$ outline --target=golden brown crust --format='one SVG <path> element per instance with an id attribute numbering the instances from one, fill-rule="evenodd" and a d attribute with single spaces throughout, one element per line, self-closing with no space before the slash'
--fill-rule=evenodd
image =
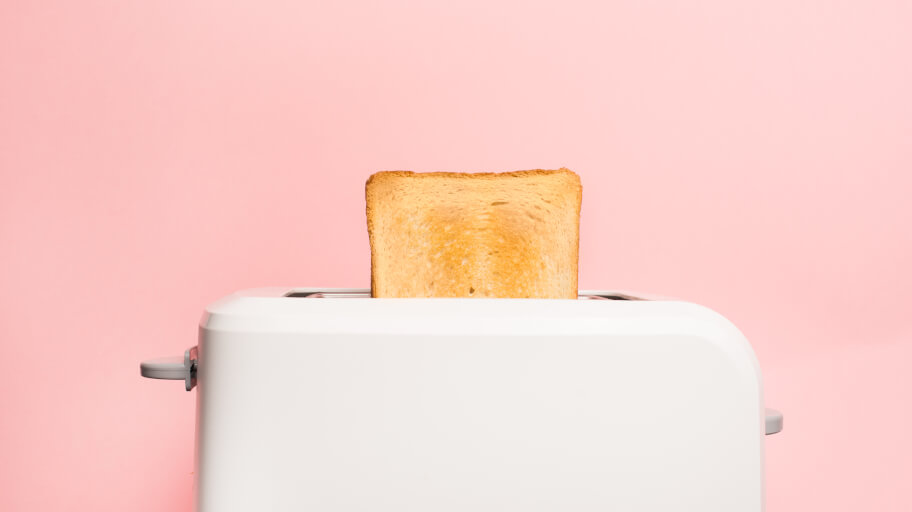
<path id="1" fill-rule="evenodd" d="M 373 181 L 396 177 L 423 178 L 445 177 L 449 178 L 466 179 L 495 179 L 503 177 L 523 177 L 562 174 L 574 177 L 578 182 L 580 177 L 572 171 L 566 168 L 561 168 L 556 170 L 546 170 L 542 169 L 511 171 L 507 172 L 478 172 L 470 173 L 439 171 L 429 172 L 417 172 L 400 170 L 380 171 L 375 173 L 368 178 L 366 185 L 370 185 Z"/>

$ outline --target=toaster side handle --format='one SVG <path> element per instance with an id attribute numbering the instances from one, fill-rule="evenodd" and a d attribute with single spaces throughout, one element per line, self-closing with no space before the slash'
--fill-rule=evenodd
<path id="1" fill-rule="evenodd" d="M 190 391 L 196 384 L 196 377 L 198 354 L 198 350 L 195 346 L 185 351 L 183 356 L 159 358 L 143 361 L 140 366 L 140 372 L 142 377 L 155 379 L 172 380 L 181 380 L 185 381 L 185 390 Z"/>
<path id="2" fill-rule="evenodd" d="M 769 408 L 765 408 L 765 434 L 770 435 L 778 433 L 783 429 L 783 414 L 778 410 Z"/>

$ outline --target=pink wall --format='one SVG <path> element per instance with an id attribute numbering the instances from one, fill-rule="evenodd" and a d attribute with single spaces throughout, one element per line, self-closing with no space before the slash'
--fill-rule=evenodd
<path id="1" fill-rule="evenodd" d="M 708 305 L 732 319 L 753 342 L 765 374 L 767 401 L 786 413 L 786 431 L 768 440 L 768 508 L 772 511 L 912 511 L 912 373 L 912 228 L 912 29 L 912 8 L 908 2 L 743 1 L 569 3 L 464 1 L 428 3 L 238 2 L 158 1 L 2 2 L 0 10 L 0 510 L 189 510 L 194 394 L 138 377 L 138 362 L 153 355 L 176 355 L 192 344 L 203 305 L 238 288 L 269 285 L 364 286 L 369 283 L 369 254 L 363 207 L 363 183 L 371 172 L 382 169 L 481 171 L 569 166 L 582 176 L 581 286 L 623 288 L 683 297 Z"/>

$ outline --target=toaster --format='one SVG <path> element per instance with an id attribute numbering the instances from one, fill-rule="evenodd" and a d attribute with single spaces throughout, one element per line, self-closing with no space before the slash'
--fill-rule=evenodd
<path id="1" fill-rule="evenodd" d="M 201 319 L 198 343 L 181 357 L 150 360 L 141 364 L 142 377 L 183 380 L 187 391 L 197 389 L 194 497 L 197 512 L 273 511 L 366 512 L 432 512 L 683 511 L 722 512 L 764 510 L 764 439 L 782 429 L 782 414 L 764 407 L 760 367 L 750 344 L 732 323 L 710 309 L 688 302 L 607 291 L 580 291 L 578 299 L 371 298 L 365 289 L 265 288 L 240 291 L 209 305 Z"/>

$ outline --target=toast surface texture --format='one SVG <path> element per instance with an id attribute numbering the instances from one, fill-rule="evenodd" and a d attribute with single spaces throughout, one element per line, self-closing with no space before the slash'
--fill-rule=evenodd
<path id="1" fill-rule="evenodd" d="M 499 173 L 470 173 L 386 171 L 373 174 L 366 183 L 367 223 L 371 249 L 371 288 L 373 297 L 477 297 L 500 298 L 577 298 L 578 288 L 579 217 L 583 190 L 578 175 L 564 168 L 557 170 L 536 170 Z"/>

